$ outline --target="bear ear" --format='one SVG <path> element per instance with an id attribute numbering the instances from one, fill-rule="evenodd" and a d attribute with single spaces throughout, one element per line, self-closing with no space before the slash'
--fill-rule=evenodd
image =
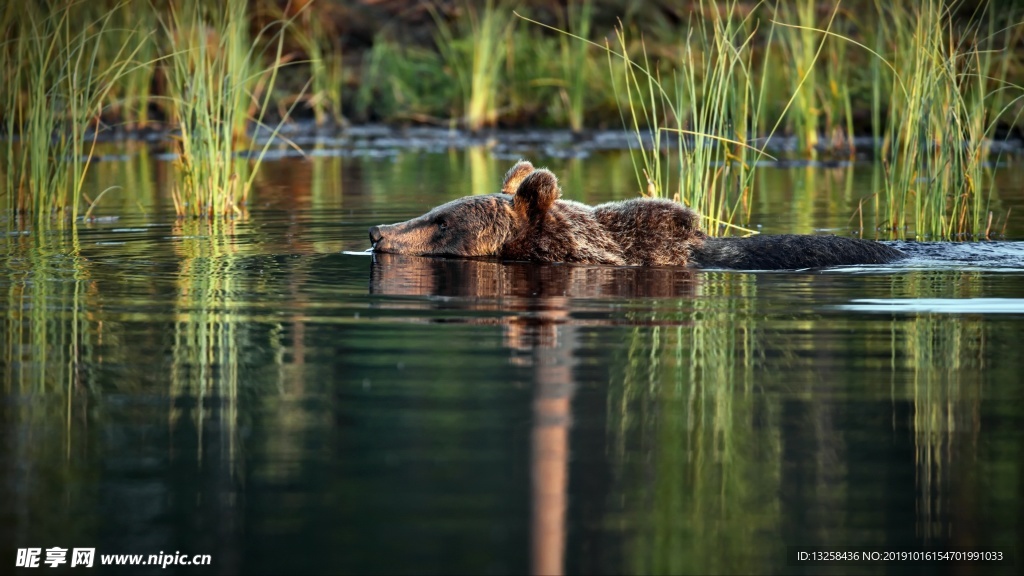
<path id="1" fill-rule="evenodd" d="M 501 191 L 506 194 L 514 195 L 524 179 L 535 170 L 534 166 L 528 161 L 524 160 L 520 160 L 505 173 Z"/>
<path id="2" fill-rule="evenodd" d="M 534 217 L 546 213 L 560 196 L 561 192 L 555 174 L 545 169 L 540 169 L 529 174 L 522 182 L 516 191 L 513 201 L 516 212 L 525 217 Z"/>
<path id="3" fill-rule="evenodd" d="M 698 213 L 692 209 L 685 206 L 680 212 L 677 221 L 678 225 L 685 229 L 693 230 L 699 232 L 700 230 L 700 217 Z"/>

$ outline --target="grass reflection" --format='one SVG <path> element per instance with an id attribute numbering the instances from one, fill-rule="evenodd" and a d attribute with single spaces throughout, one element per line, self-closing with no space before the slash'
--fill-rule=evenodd
<path id="1" fill-rule="evenodd" d="M 983 398 L 1016 397 L 1009 381 L 994 375 L 994 364 L 1003 364 L 991 343 L 1003 341 L 1013 322 L 1000 323 L 980 315 L 924 313 L 888 319 L 797 315 L 786 305 L 779 318 L 765 300 L 775 286 L 793 281 L 755 275 L 718 273 L 700 275 L 698 298 L 633 314 L 627 349 L 614 363 L 608 394 L 609 451 L 616 489 L 608 503 L 616 532 L 627 535 L 624 570 L 634 573 L 759 573 L 776 571 L 789 539 L 809 544 L 877 545 L 897 541 L 920 545 L 980 545 L 1011 541 L 1004 535 L 971 536 L 983 524 L 982 514 L 1004 530 L 1013 515 L 991 509 L 981 514 L 975 508 L 1015 502 L 1011 495 L 1020 466 L 1004 462 L 1002 474 L 987 476 L 992 456 L 1009 448 L 995 440 L 1008 436 L 982 416 L 994 410 Z M 913 272 L 890 279 L 886 290 L 898 298 L 967 298 L 992 294 L 991 276 L 975 272 Z M 888 379 L 890 402 L 878 384 Z M 998 442 L 989 450 L 981 438 Z"/>
<path id="2" fill-rule="evenodd" d="M 104 361 L 99 349 L 103 342 L 104 326 L 98 315 L 99 294 L 93 279 L 92 263 L 81 256 L 76 233 L 64 235 L 8 235 L 0 239 L 0 253 L 6 273 L 0 277 L 4 293 L 2 326 L 0 332 L 0 455 L 4 489 L 0 511 L 6 527 L 14 527 L 0 547 L 25 545 L 29 528 L 42 535 L 63 534 L 68 540 L 83 541 L 101 520 L 95 512 L 94 492 L 90 483 L 97 475 L 86 456 L 96 452 L 95 434 L 91 434 L 89 420 L 98 410 L 94 399 L 100 394 L 90 367 Z"/>
<path id="3" fill-rule="evenodd" d="M 951 529 L 950 506 L 952 502 L 951 471 L 969 463 L 961 461 L 977 452 L 977 443 L 981 425 L 982 374 L 987 354 L 986 345 L 989 335 L 982 317 L 924 313 L 895 325 L 903 342 L 894 346 L 894 353 L 903 348 L 907 352 L 900 360 L 911 374 L 906 393 L 913 405 L 913 422 L 917 492 L 916 520 L 918 534 L 927 540 L 934 540 L 948 535 Z M 899 296 L 972 298 L 984 293 L 981 274 L 974 272 L 958 272 L 942 274 L 923 272 L 909 276 L 906 285 L 895 288 Z"/>
<path id="4" fill-rule="evenodd" d="M 779 549 L 772 537 L 780 521 L 780 507 L 777 497 L 781 474 L 780 440 L 773 409 L 765 406 L 754 392 L 754 370 L 758 353 L 754 334 L 758 323 L 752 309 L 756 278 L 748 275 L 708 274 L 700 286 L 702 297 L 679 302 L 676 309 L 642 313 L 637 323 L 657 325 L 634 328 L 622 371 L 609 386 L 610 423 L 616 448 L 615 462 L 628 486 L 625 517 L 637 523 L 625 530 L 633 535 L 627 549 L 627 571 L 635 573 L 757 573 L 765 566 L 764 553 Z"/>
<path id="5" fill-rule="evenodd" d="M 81 366 L 94 362 L 93 341 L 102 338 L 102 324 L 95 319 L 96 289 L 91 277 L 89 261 L 80 255 L 77 234 L 66 235 L 8 235 L 3 243 L 7 275 L 6 311 L 2 336 L 4 393 L 32 399 L 22 405 L 31 411 L 41 407 L 46 415 L 60 407 L 67 433 L 65 451 L 70 452 L 72 417 L 75 398 L 82 398 L 91 387 Z"/>
<path id="6" fill-rule="evenodd" d="M 220 224 L 219 233 L 212 232 L 213 223 L 194 220 L 176 222 L 174 229 L 175 235 L 182 239 L 177 249 L 181 258 L 179 271 L 170 378 L 170 397 L 195 399 L 194 422 L 199 437 L 197 458 L 202 461 L 204 423 L 212 415 L 219 424 L 215 429 L 221 431 L 229 462 L 234 463 L 237 455 L 238 393 L 239 385 L 239 322 L 233 311 L 241 295 L 237 280 L 239 261 L 239 251 L 234 238 L 237 224 L 231 220 Z M 191 407 L 172 403 L 169 417 L 171 426 Z M 209 407 L 215 407 L 215 414 L 207 414 Z"/>

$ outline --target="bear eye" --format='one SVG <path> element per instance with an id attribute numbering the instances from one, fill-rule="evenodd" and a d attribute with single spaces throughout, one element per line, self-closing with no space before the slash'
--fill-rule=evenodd
<path id="1" fill-rule="evenodd" d="M 444 220 L 437 220 L 437 222 L 436 223 L 440 230 L 445 231 L 443 230 L 447 230 L 448 226 L 446 221 Z"/>

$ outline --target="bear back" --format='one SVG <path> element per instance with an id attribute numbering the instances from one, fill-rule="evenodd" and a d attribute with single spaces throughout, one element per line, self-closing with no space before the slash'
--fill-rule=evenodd
<path id="1" fill-rule="evenodd" d="M 699 225 L 699 214 L 670 199 L 637 198 L 628 200 L 606 203 L 594 208 L 595 216 L 604 228 L 613 236 L 620 247 L 627 264 L 645 266 L 656 265 L 688 265 L 690 250 L 701 245 L 706 237 Z"/>

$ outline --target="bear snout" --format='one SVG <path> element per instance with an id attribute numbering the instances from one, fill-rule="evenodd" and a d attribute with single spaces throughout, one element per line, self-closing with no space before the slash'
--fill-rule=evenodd
<path id="1" fill-rule="evenodd" d="M 372 244 L 376 244 L 382 240 L 383 236 L 378 226 L 373 226 L 369 228 L 369 238 Z"/>

